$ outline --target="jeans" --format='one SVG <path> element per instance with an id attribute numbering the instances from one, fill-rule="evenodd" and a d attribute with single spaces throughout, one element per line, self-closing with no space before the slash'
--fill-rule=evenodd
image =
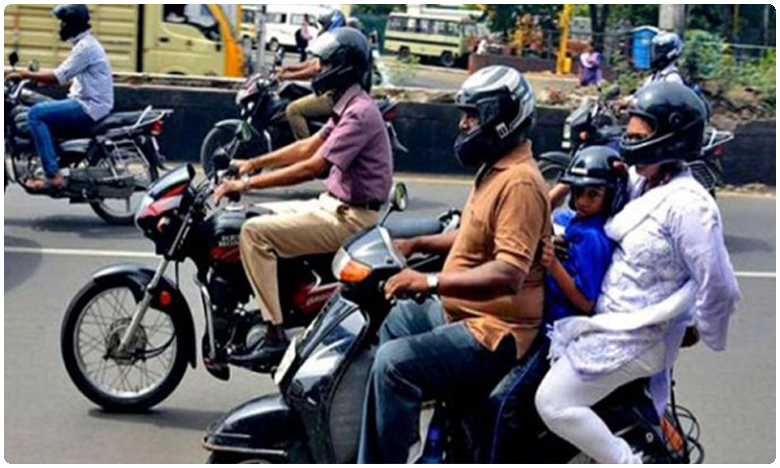
<path id="1" fill-rule="evenodd" d="M 71 99 L 39 103 L 32 106 L 28 112 L 28 122 L 31 135 L 38 153 L 40 155 L 44 171 L 48 178 L 56 177 L 58 170 L 58 162 L 53 143 L 52 135 L 62 138 L 76 138 L 89 135 L 90 129 L 95 123 L 89 116 L 78 101 Z"/>
<path id="2" fill-rule="evenodd" d="M 438 300 L 430 299 L 421 305 L 411 301 L 401 301 L 390 313 L 380 330 L 380 345 L 368 379 L 358 459 L 359 463 L 407 463 L 411 447 L 419 441 L 418 430 L 421 407 L 424 401 L 457 399 L 464 395 L 472 395 L 475 401 L 482 394 L 486 394 L 516 362 L 516 347 L 512 337 L 505 338 L 494 353 L 480 344 L 462 322 L 445 324 L 443 307 Z"/>
<path id="3" fill-rule="evenodd" d="M 549 339 L 541 331 L 535 341 L 520 363 L 513 368 L 508 373 L 494 389 L 489 398 L 489 411 L 485 412 L 490 416 L 486 429 L 487 443 L 479 457 L 481 463 L 524 463 L 533 458 L 535 437 L 545 427 L 536 410 L 534 399 L 539 385 L 550 367 L 547 357 L 549 350 Z"/>

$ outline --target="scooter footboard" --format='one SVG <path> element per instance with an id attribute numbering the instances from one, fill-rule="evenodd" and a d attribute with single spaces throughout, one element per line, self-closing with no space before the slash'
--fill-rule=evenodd
<path id="1" fill-rule="evenodd" d="M 280 394 L 273 394 L 254 399 L 230 411 L 209 426 L 203 445 L 208 450 L 213 451 L 257 454 L 281 462 L 301 462 L 301 450 L 305 445 L 305 431 L 295 412 L 289 407 Z"/>

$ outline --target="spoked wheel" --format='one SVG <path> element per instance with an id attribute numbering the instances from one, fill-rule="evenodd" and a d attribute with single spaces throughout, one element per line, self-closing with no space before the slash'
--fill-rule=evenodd
<path id="1" fill-rule="evenodd" d="M 132 316 L 143 295 L 129 280 L 118 278 L 97 283 L 93 282 L 81 291 L 71 304 L 64 319 L 61 332 L 61 350 L 67 372 L 74 383 L 87 398 L 109 411 L 130 412 L 146 410 L 164 400 L 179 384 L 186 369 L 187 359 L 184 341 L 175 321 L 170 315 L 150 307 L 124 351 L 117 350 L 121 341 L 132 320 Z"/>
<path id="2" fill-rule="evenodd" d="M 132 175 L 134 190 L 129 198 L 103 199 L 89 203 L 94 212 L 106 222 L 113 225 L 129 225 L 133 223 L 136 212 L 150 186 L 159 176 L 158 168 L 137 152 L 124 152 L 122 156 L 111 159 L 103 158 L 92 167 L 99 169 L 105 169 L 110 174 L 114 173 L 121 177 Z"/>
<path id="3" fill-rule="evenodd" d="M 274 462 L 259 455 L 239 453 L 221 452 L 212 452 L 207 461 L 207 464 L 274 464 Z"/>

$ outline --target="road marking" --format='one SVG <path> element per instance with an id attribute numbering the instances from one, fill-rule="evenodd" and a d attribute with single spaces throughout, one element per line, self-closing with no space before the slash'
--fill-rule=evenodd
<path id="1" fill-rule="evenodd" d="M 69 249 L 47 248 L 36 248 L 8 246 L 4 248 L 6 253 L 33 254 L 67 256 L 102 257 L 139 258 L 158 258 L 156 254 L 148 252 L 118 251 L 97 250 L 83 249 Z"/>
<path id="2" fill-rule="evenodd" d="M 4 251 L 8 253 L 29 254 L 54 255 L 65 256 L 104 257 L 139 258 L 158 258 L 159 256 L 153 253 L 147 252 L 121 251 L 81 249 L 36 248 L 7 246 Z M 740 278 L 771 279 L 776 279 L 776 272 L 737 271 L 736 276 Z"/>

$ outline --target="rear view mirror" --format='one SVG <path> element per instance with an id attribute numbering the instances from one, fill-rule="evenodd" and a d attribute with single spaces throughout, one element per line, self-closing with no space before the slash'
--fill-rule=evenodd
<path id="1" fill-rule="evenodd" d="M 398 211 L 401 212 L 405 211 L 408 205 L 408 192 L 405 184 L 401 183 L 396 183 L 393 189 L 391 202 L 394 211 Z"/>
<path id="2" fill-rule="evenodd" d="M 18 65 L 19 59 L 18 52 L 14 51 L 9 54 L 9 63 L 11 67 L 15 67 L 17 63 Z"/>

